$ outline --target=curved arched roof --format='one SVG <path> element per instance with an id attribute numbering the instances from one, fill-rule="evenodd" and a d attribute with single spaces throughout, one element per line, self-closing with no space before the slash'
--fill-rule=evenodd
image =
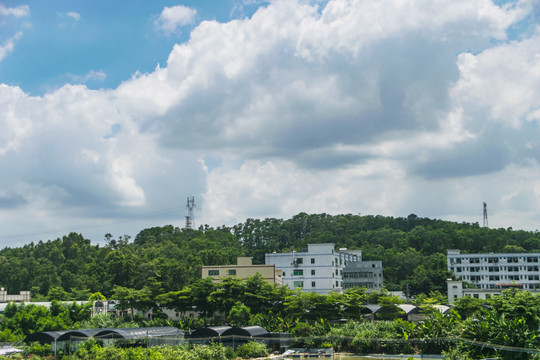
<path id="1" fill-rule="evenodd" d="M 190 336 L 190 338 L 204 338 L 215 337 L 223 335 L 223 333 L 230 329 L 233 329 L 229 326 L 218 326 L 216 327 L 208 327 L 199 329 L 193 332 Z"/>
<path id="2" fill-rule="evenodd" d="M 44 331 L 46 332 L 41 332 L 28 335 L 25 339 L 25 342 L 29 343 L 34 342 L 51 343 L 57 340 L 61 336 L 67 332 L 68 331 Z"/>
<path id="3" fill-rule="evenodd" d="M 77 339 L 87 339 L 94 336 L 94 335 L 103 330 L 104 329 L 81 329 L 77 330 L 73 330 L 67 331 L 58 338 L 57 341 L 66 341 L 72 339 L 72 338 Z"/>
<path id="4" fill-rule="evenodd" d="M 149 327 L 147 328 L 119 328 L 113 329 L 109 328 L 89 329 L 82 329 L 66 331 L 49 331 L 32 334 L 26 337 L 25 342 L 34 342 L 51 343 L 55 341 L 67 341 L 71 339 L 87 339 L 91 337 L 98 338 L 132 339 L 172 335 L 182 335 L 184 332 L 174 327 Z"/>
<path id="5" fill-rule="evenodd" d="M 128 339 L 137 339 L 141 338 L 183 334 L 182 331 L 174 327 L 148 327 L 144 328 L 140 327 L 141 328 L 124 328 L 106 329 L 102 329 L 93 336 L 96 338 L 105 338 Z"/>
<path id="6" fill-rule="evenodd" d="M 259 326 L 248 326 L 246 327 L 233 327 L 225 331 L 225 332 L 220 335 L 223 336 L 231 336 L 231 335 L 248 337 L 257 336 L 263 336 L 269 333 L 263 328 Z"/>

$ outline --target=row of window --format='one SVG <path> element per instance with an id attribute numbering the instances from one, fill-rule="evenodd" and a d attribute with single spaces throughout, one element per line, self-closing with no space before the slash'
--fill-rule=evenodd
<path id="1" fill-rule="evenodd" d="M 450 271 L 460 272 L 465 271 L 474 272 L 487 271 L 491 272 L 508 271 L 512 272 L 513 271 L 523 271 L 536 272 L 540 271 L 538 266 L 526 266 L 528 267 L 522 266 L 523 267 L 517 266 L 492 266 L 488 267 L 450 267 Z"/>
<path id="2" fill-rule="evenodd" d="M 214 269 L 216 270 L 208 270 L 208 276 L 220 276 L 220 270 L 218 269 Z M 226 273 L 227 276 L 236 276 L 236 270 L 234 269 L 228 269 Z"/>
<path id="3" fill-rule="evenodd" d="M 304 288 L 304 281 L 294 281 L 293 284 L 294 288 Z M 333 288 L 338 287 L 343 283 L 339 281 L 335 281 L 335 286 L 333 283 Z M 316 288 L 316 281 L 311 281 L 311 286 L 312 288 Z"/>
<path id="4" fill-rule="evenodd" d="M 332 260 L 332 266 L 344 265 L 343 264 L 343 259 L 334 258 L 336 259 L 334 260 Z M 298 258 L 294 258 L 293 263 L 296 265 L 300 265 L 304 264 L 303 260 L 304 259 L 300 257 Z M 310 258 L 310 262 L 311 264 L 315 264 L 315 258 Z M 345 260 L 345 266 L 347 262 Z"/>
<path id="5" fill-rule="evenodd" d="M 502 276 L 497 275 L 483 276 L 476 275 L 473 275 L 469 276 L 462 276 L 463 280 L 478 281 L 487 280 L 491 281 L 508 280 L 524 280 L 535 281 L 540 280 L 540 275 L 500 275 Z"/>
<path id="6" fill-rule="evenodd" d="M 304 276 L 304 269 L 293 269 L 293 276 Z M 343 271 L 341 270 L 337 270 L 336 268 L 335 273 L 335 275 L 343 275 Z M 316 273 L 315 269 L 311 269 L 311 275 L 315 277 Z M 287 275 L 285 274 L 287 273 L 283 272 L 283 276 Z M 333 273 L 332 275 L 334 275 Z"/>
<path id="7" fill-rule="evenodd" d="M 463 262 L 467 262 L 471 264 L 477 264 L 481 262 L 488 263 L 497 263 L 500 261 L 510 263 L 517 263 L 521 262 L 534 263 L 539 263 L 539 256 L 529 256 L 527 257 L 487 257 L 483 258 L 479 257 L 474 257 L 468 258 L 466 257 L 450 258 L 450 264 L 460 264 Z"/>

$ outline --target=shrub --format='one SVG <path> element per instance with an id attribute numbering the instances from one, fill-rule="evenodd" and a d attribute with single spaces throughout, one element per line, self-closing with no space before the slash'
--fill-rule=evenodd
<path id="1" fill-rule="evenodd" d="M 242 345 L 237 348 L 236 354 L 238 357 L 247 358 L 263 357 L 268 356 L 269 352 L 265 344 L 254 342 L 249 342 Z"/>

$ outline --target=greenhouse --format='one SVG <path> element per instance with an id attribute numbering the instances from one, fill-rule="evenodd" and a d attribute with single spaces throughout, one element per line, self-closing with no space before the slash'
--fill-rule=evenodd
<path id="1" fill-rule="evenodd" d="M 49 331 L 32 334 L 25 339 L 26 343 L 38 342 L 51 345 L 55 354 L 60 351 L 67 353 L 72 353 L 79 347 L 82 342 L 92 338 L 98 341 L 104 346 L 132 347 L 139 346 L 175 345 L 184 343 L 184 332 L 174 327 L 149 327 L 147 328 L 84 329 L 65 331 Z"/>

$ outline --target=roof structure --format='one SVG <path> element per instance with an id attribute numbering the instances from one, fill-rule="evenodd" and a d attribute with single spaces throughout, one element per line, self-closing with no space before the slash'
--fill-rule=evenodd
<path id="1" fill-rule="evenodd" d="M 183 334 L 182 331 L 174 327 L 148 327 L 144 328 L 126 328 L 104 329 L 97 329 L 101 330 L 94 335 L 94 338 L 101 338 L 126 339 L 135 339 L 156 337 L 163 336 L 173 336 Z"/>
<path id="2" fill-rule="evenodd" d="M 28 343 L 31 342 L 51 343 L 57 341 L 68 341 L 74 339 L 87 339 L 92 337 L 96 338 L 121 339 L 138 339 L 165 336 L 172 336 L 183 335 L 183 331 L 173 327 L 150 327 L 146 328 L 114 328 L 83 329 L 64 331 L 49 331 L 32 334 L 26 337 L 25 341 Z"/>
<path id="3" fill-rule="evenodd" d="M 227 330 L 223 333 L 222 332 L 221 336 L 230 336 L 235 335 L 233 336 L 251 337 L 264 336 L 269 333 L 268 332 L 267 330 L 259 326 L 249 326 L 245 327 L 233 327 Z"/>
<path id="4" fill-rule="evenodd" d="M 417 313 L 418 313 L 419 309 L 417 306 L 408 304 L 401 304 L 397 306 L 406 313 L 404 314 Z"/>
<path id="5" fill-rule="evenodd" d="M 69 331 L 44 331 L 46 332 L 42 332 L 31 334 L 26 337 L 25 342 L 29 343 L 33 342 L 50 343 L 57 341 L 59 337 L 63 335 Z"/>
<path id="6" fill-rule="evenodd" d="M 191 334 L 190 338 L 203 338 L 216 337 L 220 336 L 226 331 L 232 328 L 233 327 L 227 326 L 218 326 L 216 327 L 209 327 L 203 328 L 196 330 Z"/>
<path id="7" fill-rule="evenodd" d="M 80 330 L 75 330 L 65 331 L 64 334 L 60 335 L 57 339 L 57 341 L 66 341 L 74 339 L 86 339 L 90 338 L 94 336 L 99 332 L 103 330 L 104 329 L 78 329 Z"/>

